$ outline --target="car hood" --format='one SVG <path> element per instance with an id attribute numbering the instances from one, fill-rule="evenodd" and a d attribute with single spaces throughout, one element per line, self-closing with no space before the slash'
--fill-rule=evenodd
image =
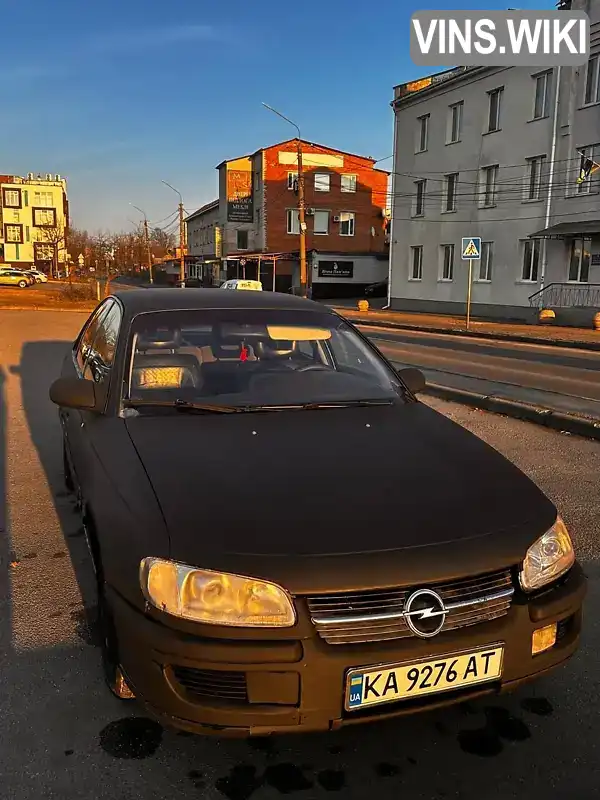
<path id="1" fill-rule="evenodd" d="M 143 416 L 127 419 L 127 428 L 161 506 L 171 540 L 171 557 L 180 562 L 277 580 L 297 591 L 325 590 L 338 582 L 361 585 L 444 578 L 468 572 L 474 574 L 519 563 L 529 545 L 555 521 L 556 509 L 535 484 L 502 455 L 475 436 L 421 402 L 400 406 L 264 412 L 230 415 L 195 415 Z"/>

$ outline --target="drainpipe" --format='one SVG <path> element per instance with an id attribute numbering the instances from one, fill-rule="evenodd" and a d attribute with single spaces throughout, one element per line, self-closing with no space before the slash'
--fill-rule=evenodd
<path id="1" fill-rule="evenodd" d="M 392 105 L 394 113 L 393 151 L 390 208 L 391 213 L 389 229 L 389 254 L 387 304 L 385 308 L 390 308 L 391 303 L 392 267 L 393 261 L 394 239 L 393 241 L 394 229 L 394 211 L 396 180 L 396 171 L 397 155 L 396 151 L 397 143 L 397 117 L 395 103 Z"/>
<path id="2" fill-rule="evenodd" d="M 561 80 L 561 66 L 558 65 L 556 75 L 556 84 L 554 104 L 554 113 L 550 161 L 549 170 L 549 176 L 544 229 L 547 229 L 550 225 L 554 174 L 557 138 L 559 109 L 560 84 Z M 543 239 L 543 247 L 542 262 L 540 278 L 540 292 L 543 292 L 548 259 L 548 238 Z M 540 294 L 540 300 L 543 305 L 542 294 Z"/>

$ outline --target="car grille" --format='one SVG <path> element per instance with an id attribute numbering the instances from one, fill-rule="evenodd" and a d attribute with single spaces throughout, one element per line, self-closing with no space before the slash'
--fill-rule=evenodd
<path id="1" fill-rule="evenodd" d="M 404 603 L 413 591 L 409 589 L 391 589 L 321 595 L 308 598 L 309 613 L 320 637 L 330 644 L 350 644 L 385 641 L 414 636 L 403 616 Z M 471 578 L 467 578 L 420 588 L 431 588 L 440 595 L 448 611 L 441 632 L 452 630 L 500 618 L 508 613 L 514 592 L 510 570 L 509 569 Z"/>
<path id="2" fill-rule="evenodd" d="M 205 700 L 210 699 L 222 701 L 234 701 L 238 703 L 244 703 L 248 701 L 247 694 L 246 677 L 244 672 L 199 669 L 180 666 L 173 666 L 172 671 L 175 678 L 180 685 L 192 699 Z"/>

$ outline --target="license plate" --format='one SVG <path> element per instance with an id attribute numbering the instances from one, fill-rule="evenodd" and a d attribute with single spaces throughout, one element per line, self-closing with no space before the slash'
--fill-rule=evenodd
<path id="1" fill-rule="evenodd" d="M 479 650 L 442 655 L 436 658 L 398 664 L 385 665 L 350 670 L 347 674 L 345 697 L 345 706 L 347 711 L 356 710 L 368 706 L 439 693 L 495 680 L 501 677 L 502 671 L 504 649 L 502 645 L 495 644 Z"/>

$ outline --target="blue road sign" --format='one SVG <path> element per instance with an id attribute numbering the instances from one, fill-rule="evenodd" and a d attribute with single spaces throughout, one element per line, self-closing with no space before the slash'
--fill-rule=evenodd
<path id="1" fill-rule="evenodd" d="M 481 258 L 481 237 L 463 237 L 461 248 L 463 260 L 475 260 Z"/>

